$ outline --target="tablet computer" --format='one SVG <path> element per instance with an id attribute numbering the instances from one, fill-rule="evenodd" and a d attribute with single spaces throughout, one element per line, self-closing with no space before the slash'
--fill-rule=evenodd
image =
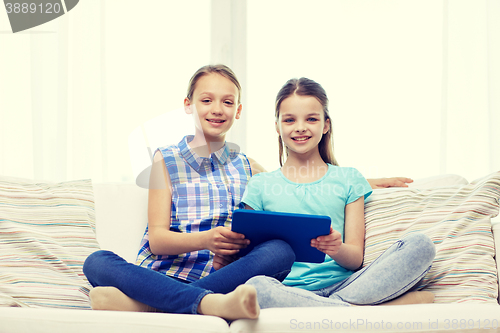
<path id="1" fill-rule="evenodd" d="M 232 222 L 232 231 L 246 235 L 244 236 L 252 242 L 245 248 L 240 250 L 239 254 L 243 256 L 247 254 L 257 245 L 266 241 L 274 239 L 280 239 L 285 241 L 291 246 L 295 253 L 296 257 L 296 261 L 301 262 L 322 263 L 325 259 L 325 254 L 310 245 L 311 239 L 330 233 L 331 219 L 327 216 L 287 213 L 242 209 L 234 210 Z"/>

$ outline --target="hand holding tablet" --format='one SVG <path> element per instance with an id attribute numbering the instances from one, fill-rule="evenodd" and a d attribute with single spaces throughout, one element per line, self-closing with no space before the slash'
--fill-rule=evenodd
<path id="1" fill-rule="evenodd" d="M 318 263 L 323 262 L 326 254 L 311 246 L 311 239 L 324 235 L 328 235 L 330 232 L 331 219 L 327 216 L 287 213 L 239 209 L 234 211 L 232 222 L 232 231 L 243 234 L 252 242 L 245 248 L 240 250 L 239 255 L 243 256 L 247 254 L 257 245 L 266 241 L 274 239 L 280 239 L 285 241 L 291 246 L 295 253 L 297 262 L 305 262 Z"/>

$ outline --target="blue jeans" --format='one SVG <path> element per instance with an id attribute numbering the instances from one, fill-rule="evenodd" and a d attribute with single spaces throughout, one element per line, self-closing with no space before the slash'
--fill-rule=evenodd
<path id="1" fill-rule="evenodd" d="M 103 250 L 92 253 L 86 260 L 83 267 L 83 271 L 92 286 L 110 286 L 115 287 L 131 298 L 165 312 L 174 313 L 196 314 L 201 298 L 210 293 L 227 293 L 232 291 L 239 285 L 243 284 L 250 278 L 257 275 L 271 276 L 281 281 L 287 276 L 295 259 L 295 254 L 291 248 L 286 242 L 279 240 L 271 240 L 255 247 L 249 254 L 195 282 L 189 283 L 146 268 L 129 263 L 112 252 Z"/>
<path id="2" fill-rule="evenodd" d="M 344 280 L 322 289 L 311 291 L 285 286 L 275 279 L 263 276 L 252 277 L 247 283 L 254 286 L 258 293 L 259 304 L 262 309 L 274 307 L 303 307 L 326 306 L 350 306 L 350 304 L 363 305 L 373 305 L 385 302 L 396 298 L 412 288 L 420 281 L 429 270 L 435 255 L 435 248 L 433 242 L 425 235 L 416 233 L 408 236 L 396 242 L 371 264 L 356 272 Z"/>

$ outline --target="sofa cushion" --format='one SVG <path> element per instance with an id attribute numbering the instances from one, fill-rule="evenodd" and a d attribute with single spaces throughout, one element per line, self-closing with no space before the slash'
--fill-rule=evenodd
<path id="1" fill-rule="evenodd" d="M 136 333 L 140 332 L 181 333 L 229 333 L 228 323 L 223 319 L 216 316 L 183 314 L 154 313 L 119 311 L 93 311 L 39 308 L 0 308 L 0 332 L 17 333 L 30 333 L 34 332 L 53 333 Z"/>
<path id="2" fill-rule="evenodd" d="M 96 227 L 96 236 L 101 249 L 112 251 L 129 262 L 135 263 L 142 238 L 146 229 L 148 213 L 147 214 L 148 191 L 134 184 L 108 183 L 93 183 L 95 201 Z"/>
<path id="3" fill-rule="evenodd" d="M 55 183 L 40 182 L 0 176 L 0 305 L 7 306 L 74 308 L 90 309 L 88 294 L 90 286 L 82 271 L 83 262 L 89 254 L 99 249 L 95 236 L 94 200 L 91 180 L 84 180 Z"/>
<path id="4" fill-rule="evenodd" d="M 388 306 L 324 307 L 269 308 L 261 310 L 258 320 L 244 319 L 237 320 L 231 323 L 230 328 L 231 333 L 287 333 L 304 332 L 325 333 L 353 332 L 374 333 L 413 333 L 440 333 L 459 333 L 498 332 L 500 325 L 500 306 L 496 304 L 478 304 L 470 303 L 458 304 L 419 304 Z"/>
<path id="5" fill-rule="evenodd" d="M 436 247 L 436 256 L 431 269 L 420 283 L 419 289 L 425 288 L 435 294 L 435 303 L 454 302 L 496 302 L 498 290 L 494 242 L 491 230 L 490 217 L 498 215 L 500 191 L 500 171 L 468 184 L 428 189 L 396 188 L 377 190 L 368 198 L 365 207 L 366 232 L 364 265 L 371 263 L 386 249 L 397 240 L 411 233 L 420 232 L 428 235 L 433 241 Z"/>

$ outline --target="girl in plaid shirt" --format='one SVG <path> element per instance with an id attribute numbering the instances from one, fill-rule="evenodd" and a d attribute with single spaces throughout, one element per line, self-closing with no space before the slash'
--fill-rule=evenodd
<path id="1" fill-rule="evenodd" d="M 155 153 L 150 182 L 148 209 L 148 225 L 141 246 L 136 265 L 130 264 L 110 251 L 97 251 L 87 258 L 83 269 L 90 283 L 95 287 L 90 294 L 92 309 L 99 309 L 204 314 L 219 316 L 231 320 L 242 318 L 258 318 L 259 310 L 255 287 L 243 284 L 251 277 L 261 275 L 272 276 L 282 281 L 290 271 L 295 258 L 293 251 L 288 244 L 280 240 L 274 240 L 258 245 L 245 257 L 235 260 L 239 250 L 250 243 L 243 235 L 230 231 L 230 225 L 233 211 L 239 206 L 246 184 L 259 165 L 225 143 L 225 136 L 235 120 L 239 119 L 242 109 L 240 101 L 241 88 L 233 72 L 224 65 L 202 67 L 192 76 L 184 103 L 186 112 L 193 115 L 196 130 L 194 136 L 186 136 L 178 144 L 161 148 Z"/>

